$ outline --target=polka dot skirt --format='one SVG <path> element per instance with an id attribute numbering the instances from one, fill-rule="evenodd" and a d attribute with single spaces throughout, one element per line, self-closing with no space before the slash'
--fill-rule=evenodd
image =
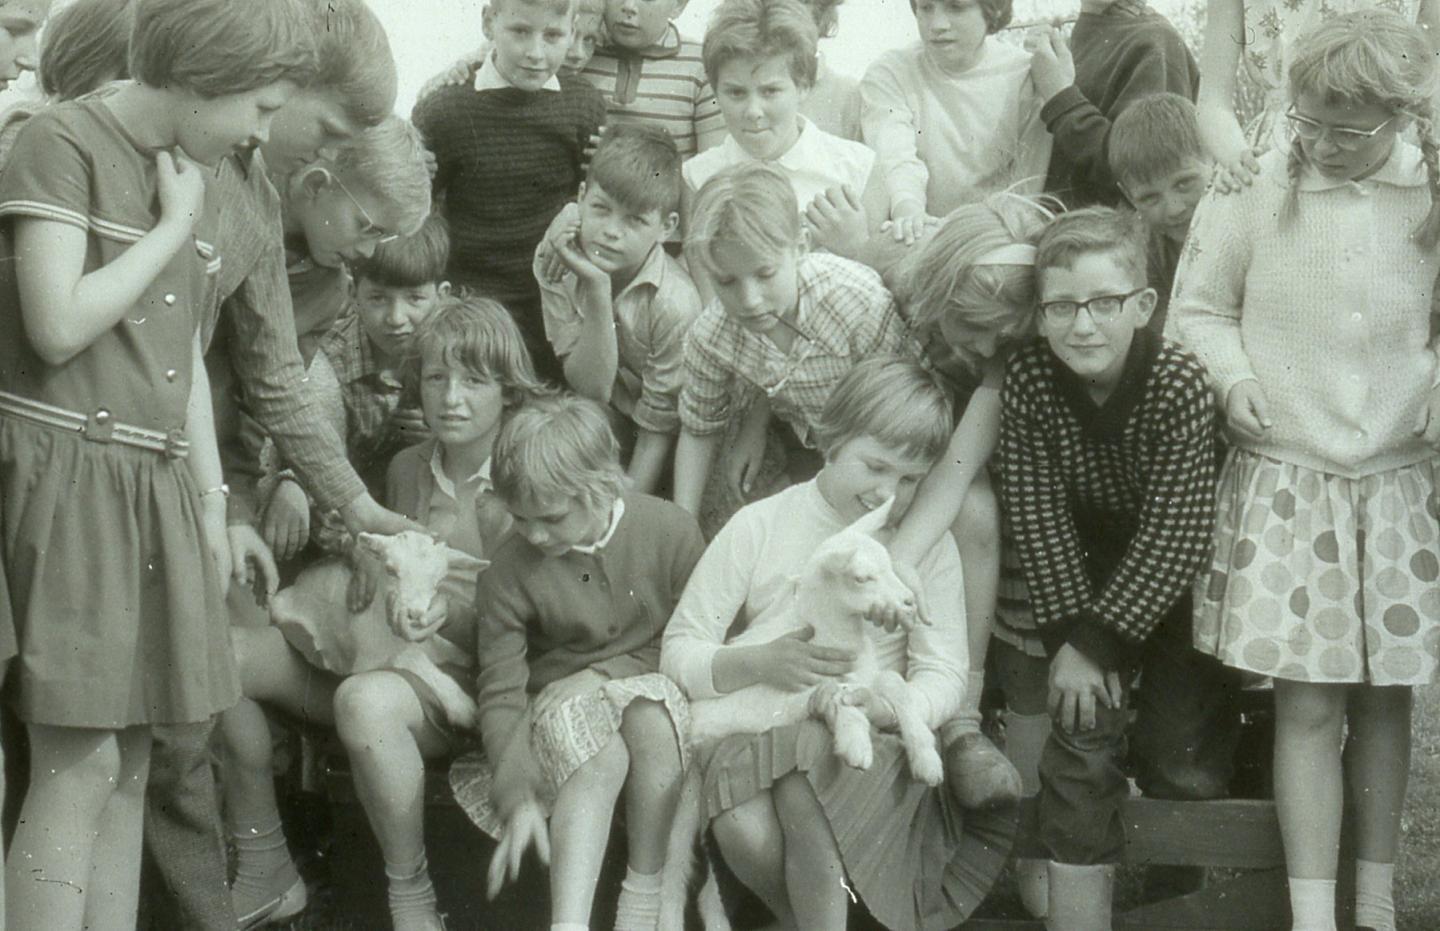
<path id="1" fill-rule="evenodd" d="M 1440 458 L 1355 480 L 1326 474 L 1233 449 L 1219 481 L 1216 548 L 1210 572 L 1196 586 L 1195 645 L 1230 666 L 1293 681 L 1415 686 L 1433 681 L 1440 656 L 1440 508 L 1437 498 Z"/>

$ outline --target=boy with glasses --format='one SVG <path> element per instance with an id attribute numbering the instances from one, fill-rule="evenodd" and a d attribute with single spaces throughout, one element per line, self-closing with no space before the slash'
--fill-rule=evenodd
<path id="1" fill-rule="evenodd" d="M 1056 725 L 1041 758 L 1040 832 L 1049 857 L 1049 922 L 1053 930 L 1109 928 L 1113 869 L 1125 842 L 1119 807 L 1127 794 L 1126 725 L 1133 707 L 1137 714 L 1129 745 L 1138 785 L 1148 796 L 1172 799 L 1209 799 L 1227 795 L 1235 736 L 1234 683 L 1221 665 L 1191 648 L 1191 589 L 1207 563 L 1214 524 L 1216 467 L 1214 405 L 1199 361 L 1145 329 L 1157 297 L 1147 284 L 1143 224 L 1137 216 L 1095 206 L 1058 217 L 1040 238 L 1036 262 L 1041 340 L 1014 354 L 1006 372 L 998 462 L 1002 507 L 1027 583 L 1049 670 L 1024 672 L 1020 665 L 1041 663 L 998 641 L 993 659 L 1017 679 L 1048 682 L 1047 704 Z"/>

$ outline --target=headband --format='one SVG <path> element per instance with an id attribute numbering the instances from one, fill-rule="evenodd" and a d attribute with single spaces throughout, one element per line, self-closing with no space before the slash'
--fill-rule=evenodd
<path id="1" fill-rule="evenodd" d="M 1012 243 L 993 250 L 980 258 L 974 265 L 979 266 L 1011 265 L 1034 266 L 1036 259 L 1037 251 L 1034 245 L 1023 243 Z"/>

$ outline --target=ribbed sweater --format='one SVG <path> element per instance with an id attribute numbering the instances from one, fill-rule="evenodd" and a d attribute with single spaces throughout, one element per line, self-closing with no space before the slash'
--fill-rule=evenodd
<path id="1" fill-rule="evenodd" d="M 1298 215 L 1288 224 L 1281 219 L 1288 188 L 1285 152 L 1272 151 L 1261 158 L 1261 172 L 1253 185 L 1234 195 L 1207 194 L 1197 211 L 1177 272 L 1168 328 L 1205 363 L 1222 404 L 1234 385 L 1257 378 L 1266 395 L 1273 424 L 1261 443 L 1233 436 L 1236 445 L 1274 459 L 1326 473 L 1356 478 L 1413 464 L 1435 455 L 1412 431 L 1437 374 L 1431 332 L 1431 303 L 1440 262 L 1440 249 L 1422 249 L 1410 235 L 1428 210 L 1430 199 L 1418 148 L 1398 139 L 1386 163 L 1363 182 L 1331 181 L 1307 170 L 1300 182 Z"/>
<path id="2" fill-rule="evenodd" d="M 420 101 L 413 112 L 413 122 L 423 133 L 438 162 L 435 189 L 443 198 L 443 212 L 449 224 L 452 246 L 448 275 L 455 284 L 468 286 L 501 300 L 538 306 L 538 292 L 531 274 L 531 257 L 553 217 L 574 195 L 583 176 L 582 153 L 605 119 L 605 103 L 599 92 L 582 78 L 560 76 L 561 91 L 526 92 L 512 87 L 478 91 L 469 85 L 443 87 Z"/>

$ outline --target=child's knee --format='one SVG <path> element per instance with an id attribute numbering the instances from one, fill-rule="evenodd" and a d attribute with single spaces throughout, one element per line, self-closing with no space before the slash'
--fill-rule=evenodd
<path id="1" fill-rule="evenodd" d="M 410 707 L 416 700 L 413 691 L 402 677 L 386 672 L 372 672 L 352 675 L 341 682 L 334 695 L 333 707 L 337 732 L 344 744 L 350 749 L 371 744 L 378 734 L 393 732 L 407 720 Z"/>
<path id="2" fill-rule="evenodd" d="M 1276 709 L 1277 725 L 1283 732 L 1297 736 L 1339 731 L 1344 722 L 1346 708 L 1345 689 L 1338 686 L 1319 686 L 1291 683 L 1277 683 Z"/>
<path id="3" fill-rule="evenodd" d="M 633 758 L 647 759 L 651 757 L 668 760 L 673 759 L 678 767 L 678 736 L 665 705 L 657 701 L 636 699 L 627 706 L 622 717 L 621 735 Z"/>
<path id="4" fill-rule="evenodd" d="M 803 773 L 793 771 L 777 780 L 772 787 L 772 794 L 776 811 L 784 831 L 791 836 L 797 834 L 808 835 L 820 830 L 829 831 L 813 788 Z"/>

